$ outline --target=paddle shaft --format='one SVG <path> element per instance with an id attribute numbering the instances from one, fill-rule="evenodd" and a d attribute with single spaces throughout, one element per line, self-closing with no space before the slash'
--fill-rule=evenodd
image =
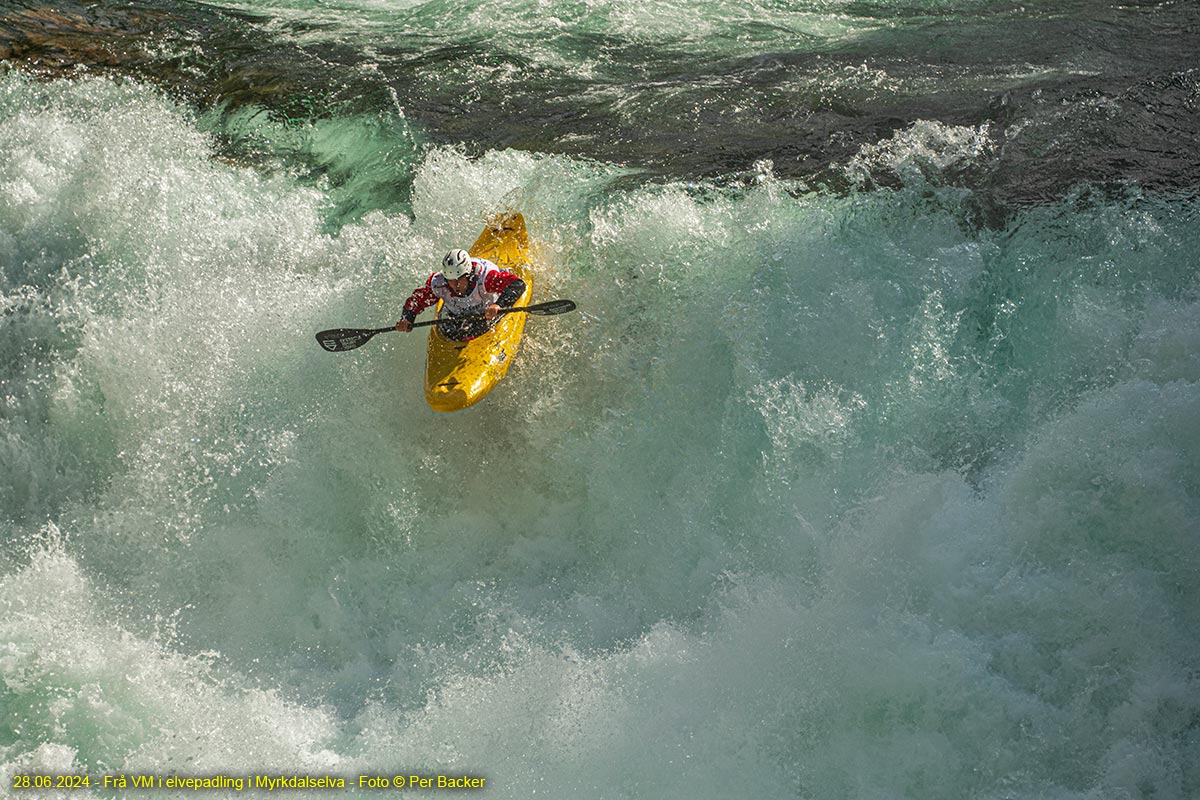
<path id="1" fill-rule="evenodd" d="M 424 327 L 453 321 L 456 322 L 464 320 L 469 320 L 485 318 L 487 314 L 479 313 L 475 313 L 451 317 L 436 317 L 432 319 L 420 322 L 413 322 L 412 328 Z M 543 303 L 535 306 L 504 308 L 500 308 L 496 317 L 509 313 L 520 312 L 527 312 L 533 309 L 538 309 Z"/>
<path id="2" fill-rule="evenodd" d="M 331 352 L 340 352 L 360 347 L 377 334 L 397 330 L 394 326 L 375 329 L 333 329 L 317 333 L 316 338 L 323 348 Z M 507 308 L 501 308 L 497 315 L 522 312 L 538 315 L 555 315 L 573 311 L 576 307 L 575 302 L 568 300 L 554 300 L 528 306 Z M 449 318 L 437 318 L 412 324 L 412 328 L 434 325 L 443 323 L 485 318 L 486 314 L 470 314 Z"/>

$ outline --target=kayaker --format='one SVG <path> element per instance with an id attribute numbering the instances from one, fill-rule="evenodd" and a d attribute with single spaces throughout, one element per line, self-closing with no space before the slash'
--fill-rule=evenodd
<path id="1" fill-rule="evenodd" d="M 443 336 L 462 341 L 475 338 L 488 330 L 502 308 L 512 307 L 525 291 L 526 285 L 517 275 L 502 269 L 487 259 L 471 257 L 466 250 L 453 249 L 444 257 L 441 271 L 431 274 L 425 284 L 414 291 L 405 302 L 401 320 L 396 323 L 396 331 L 410 332 L 417 316 L 424 310 L 442 301 L 441 317 L 450 318 L 474 315 L 466 319 L 446 322 L 439 326 Z"/>

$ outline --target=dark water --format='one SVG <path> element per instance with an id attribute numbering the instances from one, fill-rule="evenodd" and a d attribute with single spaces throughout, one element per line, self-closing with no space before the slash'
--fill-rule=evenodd
<path id="1" fill-rule="evenodd" d="M 1146 189 L 1195 189 L 1200 92 L 1195 64 L 1200 38 L 1194 5 L 1190 2 L 929 4 L 847 3 L 826 17 L 822 5 L 771 3 L 751 5 L 743 14 L 665 6 L 623 18 L 621 6 L 566 4 L 552 13 L 517 7 L 435 3 L 406 4 L 390 14 L 373 8 L 271 17 L 266 8 L 163 2 L 50 4 L 8 1 L 0 39 L 16 63 L 44 74 L 64 74 L 85 66 L 150 80 L 189 102 L 226 116 L 248 107 L 295 124 L 336 115 L 389 113 L 399 107 L 427 143 L 464 145 L 474 154 L 507 147 L 629 165 L 655 178 L 732 178 L 767 160 L 776 175 L 837 187 L 845 183 L 838 164 L 920 119 L 958 126 L 988 126 L 992 148 L 986 163 L 951 177 L 978 189 L 983 210 L 1002 213 L 1014 206 L 1057 199 L 1082 180 L 1108 189 L 1131 181 Z M 232 157 L 266 157 L 262 143 L 218 127 Z M 294 153 L 298 163 L 319 174 L 351 170 L 323 154 Z M 892 175 L 874 175 L 881 184 L 895 183 Z"/>

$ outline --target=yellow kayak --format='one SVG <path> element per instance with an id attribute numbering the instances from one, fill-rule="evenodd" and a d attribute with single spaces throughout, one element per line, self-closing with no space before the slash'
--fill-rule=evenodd
<path id="1" fill-rule="evenodd" d="M 504 377 L 518 350 L 527 315 L 522 312 L 501 315 L 491 331 L 465 342 L 452 340 L 442 335 L 437 325 L 432 326 L 428 337 L 425 388 L 426 401 L 434 411 L 444 412 L 462 410 L 480 401 Z M 534 287 L 530 267 L 528 236 L 523 216 L 516 212 L 498 216 L 490 221 L 469 252 L 474 257 L 487 259 L 520 277 L 526 283 L 526 289 L 515 305 L 528 305 Z"/>

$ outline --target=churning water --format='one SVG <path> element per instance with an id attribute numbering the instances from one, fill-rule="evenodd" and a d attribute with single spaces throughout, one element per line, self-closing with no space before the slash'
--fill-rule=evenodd
<path id="1" fill-rule="evenodd" d="M 91 788 L 57 792 L 70 798 L 168 795 L 95 786 L 98 775 L 480 775 L 494 798 L 1193 798 L 1200 795 L 1200 238 L 1198 16 L 1194 4 L 600 1 L 306 2 L 46 4 L 22 0 L 0 10 L 0 342 L 0 792 L 19 797 L 18 774 L 89 774 Z M 578 313 L 530 320 L 519 360 L 486 402 L 456 415 L 435 415 L 422 398 L 423 336 L 389 334 L 352 353 L 325 354 L 311 336 L 323 327 L 387 325 L 446 249 L 471 244 L 489 212 L 506 205 L 523 210 L 539 252 L 535 300 L 574 298 Z"/>

